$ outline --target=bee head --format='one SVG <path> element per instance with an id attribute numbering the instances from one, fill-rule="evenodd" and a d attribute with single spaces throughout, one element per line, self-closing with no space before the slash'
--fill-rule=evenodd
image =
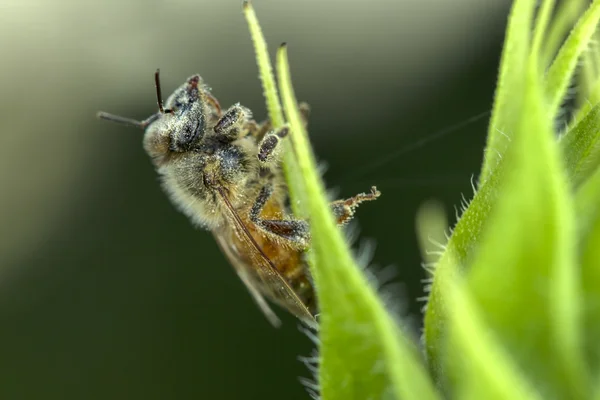
<path id="1" fill-rule="evenodd" d="M 145 129 L 144 142 L 145 149 L 157 166 L 168 160 L 171 154 L 189 151 L 199 144 L 205 133 L 207 115 L 205 95 L 202 81 L 199 75 L 193 75 L 171 95 L 163 107 L 159 73 L 157 69 L 155 76 L 157 99 L 159 111 L 145 120 L 139 121 L 101 112 L 98 117 L 115 122 L 134 126 Z"/>

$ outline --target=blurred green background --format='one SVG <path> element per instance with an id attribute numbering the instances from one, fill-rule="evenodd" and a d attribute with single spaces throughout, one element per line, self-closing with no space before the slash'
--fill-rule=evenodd
<path id="1" fill-rule="evenodd" d="M 254 110 L 257 120 L 266 116 L 252 48 L 239 0 L 197 0 L 149 1 L 1 0 L 0 5 L 0 115 L 0 399 L 307 399 L 298 377 L 311 375 L 296 357 L 309 354 L 314 347 L 293 318 L 280 311 L 284 326 L 277 330 L 267 323 L 207 232 L 197 230 L 170 205 L 141 146 L 142 132 L 96 120 L 95 111 L 102 110 L 141 119 L 156 111 L 152 73 L 160 66 L 165 97 L 190 74 L 200 72 L 224 107 L 238 101 Z M 327 163 L 326 182 L 345 197 L 377 185 L 384 196 L 358 210 L 359 243 L 367 239 L 377 244 L 371 263 L 384 267 L 392 265 L 395 303 L 411 322 L 417 336 L 420 328 L 423 271 L 414 228 L 415 213 L 424 200 L 441 199 L 452 221 L 462 194 L 471 195 L 470 177 L 478 172 L 487 124 L 487 117 L 423 147 L 389 158 L 429 135 L 490 108 L 509 1 L 451 0 L 370 0 L 257 0 L 253 2 L 272 50 L 282 41 L 288 42 L 297 97 L 312 104 L 310 132 L 318 157 Z"/>

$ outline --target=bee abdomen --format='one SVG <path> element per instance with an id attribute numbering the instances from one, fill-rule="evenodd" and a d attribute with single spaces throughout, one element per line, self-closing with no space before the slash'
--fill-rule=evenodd
<path id="1" fill-rule="evenodd" d="M 314 288 L 307 269 L 307 266 L 301 264 L 287 271 L 285 275 L 286 279 L 296 294 L 302 302 L 309 310 L 314 316 L 316 312 L 316 302 Z"/>

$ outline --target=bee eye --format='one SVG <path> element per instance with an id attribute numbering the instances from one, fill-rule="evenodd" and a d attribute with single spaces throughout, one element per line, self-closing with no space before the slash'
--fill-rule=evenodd
<path id="1" fill-rule="evenodd" d="M 191 146 L 203 137 L 205 128 L 205 117 L 202 111 L 201 103 L 195 102 L 189 107 L 174 113 L 174 118 L 176 119 L 175 126 L 172 136 L 172 150 L 181 152 L 189 150 Z"/>

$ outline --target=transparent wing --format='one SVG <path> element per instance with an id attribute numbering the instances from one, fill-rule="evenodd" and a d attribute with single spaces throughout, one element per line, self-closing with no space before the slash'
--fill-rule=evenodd
<path id="1" fill-rule="evenodd" d="M 230 244 L 222 242 L 223 238 L 219 237 L 220 245 L 232 261 L 239 276 L 249 289 L 255 300 L 268 319 L 272 321 L 273 311 L 265 304 L 264 295 L 274 300 L 307 324 L 313 326 L 317 325 L 315 318 L 282 276 L 273 263 L 264 253 L 252 236 L 232 205 L 223 189 L 219 187 L 218 191 L 230 215 L 230 219 L 234 226 L 239 239 L 246 248 L 247 252 L 252 258 L 251 262 L 246 262 L 239 257 L 240 252 L 234 250 Z"/>
<path id="2" fill-rule="evenodd" d="M 215 234 L 215 237 L 220 247 L 230 261 L 239 277 L 245 285 L 260 309 L 271 324 L 275 327 L 279 327 L 281 322 L 257 287 L 250 274 L 248 274 L 248 268 L 237 252 L 233 251 L 229 242 L 229 239 L 222 235 Z"/>

